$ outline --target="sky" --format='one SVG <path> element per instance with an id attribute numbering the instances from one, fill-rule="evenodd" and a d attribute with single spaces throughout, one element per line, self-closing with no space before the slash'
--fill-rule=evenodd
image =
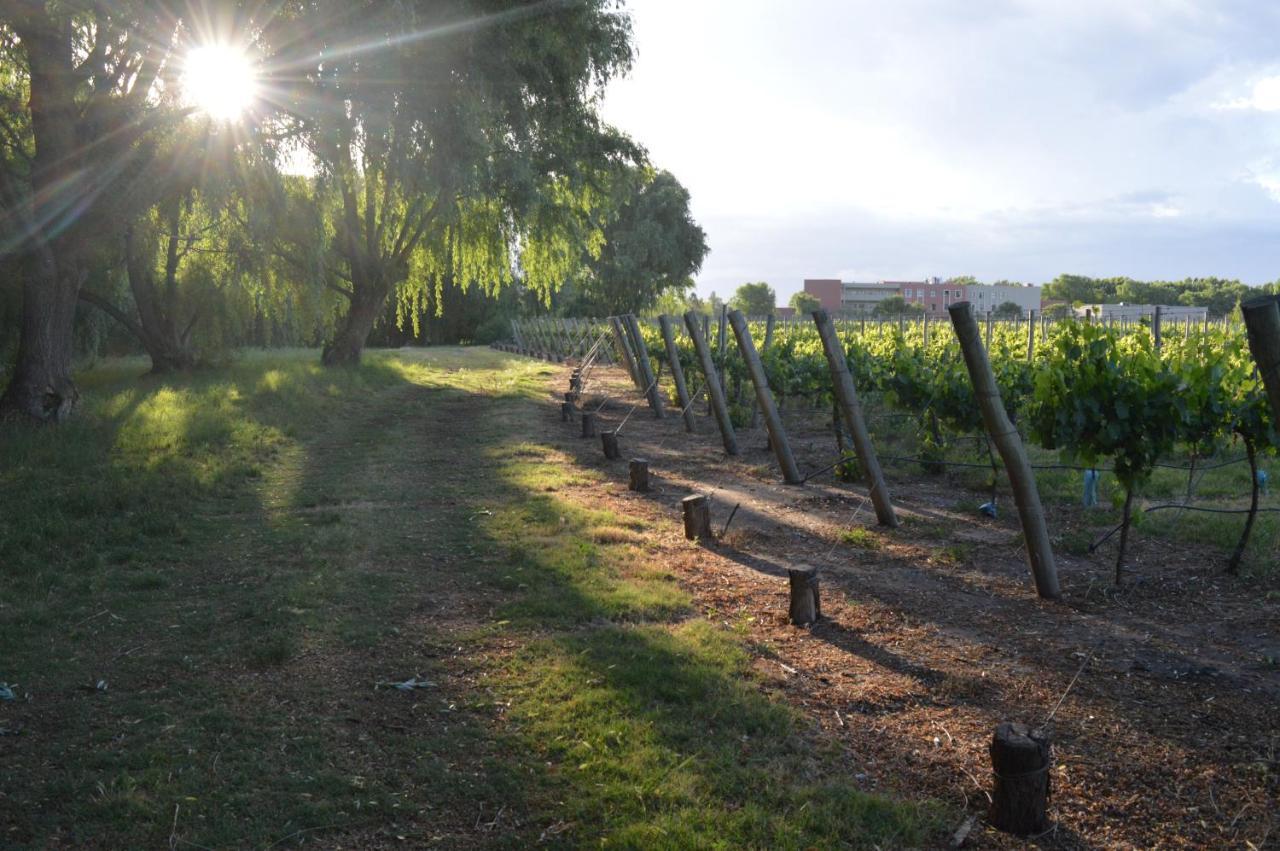
<path id="1" fill-rule="evenodd" d="M 1280 278 L 1280 2 L 1171 0 L 629 0 L 638 57 L 629 76 L 609 84 L 603 115 L 646 147 L 655 166 L 669 170 L 691 191 L 693 215 L 707 232 L 710 253 L 697 278 L 698 292 L 729 295 L 741 282 L 767 280 L 785 301 L 809 276 L 869 280 L 961 276 L 1043 283 L 1062 273 L 1161 279 L 1216 275 L 1257 284 Z"/>

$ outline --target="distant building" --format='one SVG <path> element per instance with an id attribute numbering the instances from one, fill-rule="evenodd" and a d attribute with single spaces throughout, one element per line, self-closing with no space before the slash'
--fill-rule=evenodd
<path id="1" fill-rule="evenodd" d="M 796 313 L 795 308 L 788 306 L 776 306 L 774 312 L 777 318 L 786 319 L 795 317 Z"/>
<path id="2" fill-rule="evenodd" d="M 1007 301 L 1017 304 L 1025 316 L 1029 311 L 1041 311 L 1041 288 L 1037 286 L 1000 284 L 992 285 L 958 283 L 933 277 L 920 281 L 883 281 L 871 283 L 843 282 L 837 279 L 805 279 L 803 291 L 817 298 L 829 312 L 867 313 L 886 298 L 899 295 L 909 304 L 918 305 L 927 312 L 936 313 L 944 312 L 947 306 L 958 301 L 968 300 L 979 315 L 991 312 Z"/>
<path id="3" fill-rule="evenodd" d="M 868 313 L 878 304 L 886 298 L 900 294 L 898 287 L 890 283 L 876 282 L 872 283 L 850 282 L 843 282 L 838 279 L 806 279 L 804 283 L 804 291 L 818 299 L 824 309 L 834 313 Z"/>
<path id="4" fill-rule="evenodd" d="M 1041 287 L 1032 285 L 1000 284 L 965 285 L 965 298 L 971 303 L 978 314 L 990 313 L 1008 301 L 1017 304 L 1025 318 L 1031 310 L 1038 314 L 1042 309 Z"/>
<path id="5" fill-rule="evenodd" d="M 1078 317 L 1093 316 L 1103 321 L 1138 320 L 1142 318 L 1151 318 L 1154 314 L 1156 305 L 1143 304 L 1103 304 L 1087 305 L 1074 309 Z M 1203 322 L 1207 316 L 1208 308 L 1203 306 L 1160 305 L 1162 321 L 1184 321 L 1189 318 L 1196 322 Z"/>

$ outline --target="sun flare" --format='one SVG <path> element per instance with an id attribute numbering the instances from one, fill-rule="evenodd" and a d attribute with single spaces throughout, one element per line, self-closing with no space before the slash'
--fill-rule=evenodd
<path id="1" fill-rule="evenodd" d="M 258 86 L 254 64 L 244 51 L 232 46 L 220 44 L 211 44 L 193 48 L 188 52 L 183 64 L 182 84 L 187 101 L 194 107 L 215 119 L 229 122 L 238 120 L 257 98 Z"/>

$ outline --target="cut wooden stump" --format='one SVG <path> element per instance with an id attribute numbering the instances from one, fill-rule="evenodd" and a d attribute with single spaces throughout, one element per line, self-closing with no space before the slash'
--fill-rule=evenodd
<path id="1" fill-rule="evenodd" d="M 994 785 L 988 819 L 996 829 L 1023 836 L 1042 833 L 1049 827 L 1046 811 L 1050 788 L 1050 767 L 1051 743 L 1047 733 L 1017 722 L 1003 722 L 997 726 L 990 748 L 993 769 Z"/>
<path id="2" fill-rule="evenodd" d="M 819 580 L 818 568 L 811 566 L 802 566 L 795 568 L 788 568 L 788 576 L 790 583 L 790 595 L 789 618 L 791 623 L 800 626 L 811 624 L 820 619 Z"/>
<path id="3" fill-rule="evenodd" d="M 575 391 L 569 391 L 564 393 L 564 402 L 575 403 L 580 400 L 580 394 Z"/>
<path id="4" fill-rule="evenodd" d="M 692 495 L 682 499 L 681 504 L 683 514 L 685 537 L 690 540 L 695 540 L 706 543 L 713 543 L 714 539 L 711 527 L 710 504 L 709 497 L 705 495 Z"/>
<path id="5" fill-rule="evenodd" d="M 630 477 L 629 490 L 637 492 L 644 493 L 649 491 L 649 461 L 642 459 L 632 459 L 629 464 L 629 471 Z"/>
<path id="6" fill-rule="evenodd" d="M 606 458 L 610 460 L 616 460 L 620 458 L 620 453 L 617 434 L 615 430 L 607 430 L 601 432 L 602 449 Z"/>
<path id="7" fill-rule="evenodd" d="M 562 422 L 570 422 L 574 419 L 575 409 L 574 405 L 570 402 L 566 401 L 561 404 L 561 416 Z"/>
<path id="8" fill-rule="evenodd" d="M 594 437 L 596 433 L 596 418 L 594 412 L 583 412 L 581 419 L 581 436 L 585 438 Z"/>

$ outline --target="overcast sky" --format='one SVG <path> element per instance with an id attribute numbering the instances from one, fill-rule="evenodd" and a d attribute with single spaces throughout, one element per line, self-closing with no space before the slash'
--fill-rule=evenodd
<path id="1" fill-rule="evenodd" d="M 960 275 L 1044 282 L 1063 272 L 1155 279 L 1213 274 L 1259 283 L 1280 278 L 1280 3 L 1160 0 L 629 0 L 639 55 L 632 74 L 608 91 L 604 114 L 648 148 L 655 165 L 671 170 L 692 193 L 694 215 L 708 233 L 711 252 L 698 279 L 699 292 L 727 295 L 743 281 L 766 280 L 786 299 L 808 276 L 869 280 Z"/>

